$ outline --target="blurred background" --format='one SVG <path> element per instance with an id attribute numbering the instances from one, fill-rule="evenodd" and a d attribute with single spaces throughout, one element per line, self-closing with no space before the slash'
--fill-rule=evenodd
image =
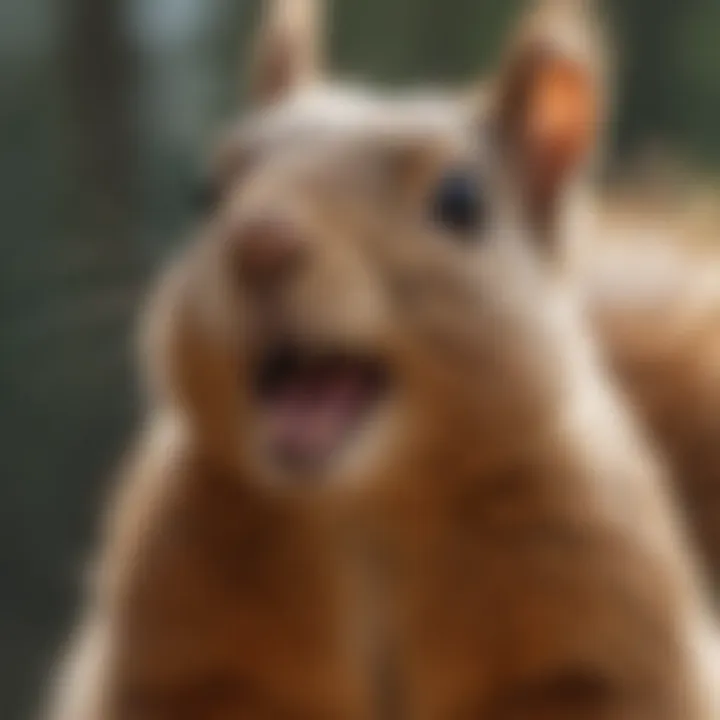
<path id="1" fill-rule="evenodd" d="M 2 321 L 0 535 L 0 717 L 6 720 L 28 719 L 37 705 L 43 681 L 73 618 L 88 553 L 112 467 L 130 438 L 137 402 L 130 341 L 134 318 L 152 273 L 192 225 L 194 192 L 207 146 L 221 123 L 243 103 L 239 61 L 258 15 L 258 2 L 247 0 L 4 0 L 0 6 L 0 146 L 3 155 L 0 170 L 0 290 Z M 622 174 L 650 157 L 712 177 L 720 167 L 720 0 L 615 0 L 606 4 L 619 49 L 619 110 L 611 134 L 610 174 Z M 515 0 L 335 0 L 332 51 L 335 66 L 347 74 L 386 83 L 469 79 L 490 65 L 522 3 Z"/>

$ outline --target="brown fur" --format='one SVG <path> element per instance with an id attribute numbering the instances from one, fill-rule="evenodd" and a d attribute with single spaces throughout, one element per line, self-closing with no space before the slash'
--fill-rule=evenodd
<path id="1" fill-rule="evenodd" d="M 147 435 L 122 481 L 121 499 L 115 502 L 71 689 L 59 709 L 62 720 L 406 717 L 413 718 L 710 720 L 709 671 L 703 649 L 713 642 L 702 589 L 660 473 L 598 365 L 570 286 L 562 273 L 554 219 L 585 148 L 573 142 L 573 167 L 553 163 L 533 133 L 492 143 L 497 107 L 481 110 L 441 96 L 381 99 L 363 92 L 305 85 L 278 101 L 276 78 L 297 78 L 290 68 L 272 75 L 272 104 L 239 127 L 225 147 L 235 174 L 224 178 L 223 197 L 201 235 L 161 285 L 148 330 L 152 396 Z M 268 451 L 251 389 L 253 362 L 269 336 L 288 335 L 314 347 L 331 344 L 382 358 L 393 386 L 370 426 L 302 488 Z M 260 292 L 242 259 L 248 219 L 282 216 L 308 243 L 282 282 Z M 490 211 L 486 224 L 463 236 L 429 220 L 429 200 L 444 174 L 462 166 L 479 173 Z M 543 74 L 579 62 L 565 46 L 543 45 Z M 526 193 L 528 160 L 543 189 L 542 227 Z M 517 50 L 538 56 L 533 35 Z"/>
<path id="2" fill-rule="evenodd" d="M 334 542 L 328 541 L 328 518 L 311 505 L 299 507 L 277 498 L 258 496 L 232 476 L 183 447 L 158 436 L 165 428 L 156 427 L 126 474 L 120 498 L 115 502 L 97 585 L 78 645 L 75 672 L 56 711 L 61 718 L 241 718 L 274 717 L 361 718 L 363 698 L 351 672 L 353 639 L 337 609 L 352 605 L 334 568 Z M 97 657 L 96 664 L 83 658 L 83 653 Z"/>
<path id="3" fill-rule="evenodd" d="M 720 577 L 720 264 L 715 254 L 690 249 L 689 243 L 700 236 L 686 216 L 663 221 L 663 212 L 642 208 L 609 218 L 601 227 L 597 245 L 592 248 L 592 262 L 582 283 L 588 296 L 592 320 L 599 332 L 610 363 L 642 419 L 646 421 L 658 446 L 667 456 L 677 488 L 689 513 L 691 524 L 716 587 Z M 637 243 L 638 236 L 649 241 Z"/>

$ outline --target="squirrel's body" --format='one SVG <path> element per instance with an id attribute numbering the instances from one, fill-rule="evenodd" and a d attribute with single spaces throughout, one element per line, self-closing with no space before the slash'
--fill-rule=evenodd
<path id="1" fill-rule="evenodd" d="M 392 567 L 404 568 L 396 590 L 396 618 L 400 618 L 407 645 L 398 664 L 410 704 L 407 717 L 432 720 L 449 717 L 514 718 L 627 718 L 640 719 L 713 718 L 717 712 L 718 652 L 712 619 L 702 597 L 678 516 L 659 467 L 636 432 L 624 406 L 598 367 L 581 367 L 574 381 L 568 378 L 567 394 L 539 420 L 535 435 L 528 433 L 505 458 L 487 466 L 483 453 L 472 459 L 446 441 L 435 457 L 428 445 L 406 487 L 400 486 L 386 504 L 387 546 L 394 548 Z M 565 337 L 563 347 L 572 355 L 573 338 Z"/>

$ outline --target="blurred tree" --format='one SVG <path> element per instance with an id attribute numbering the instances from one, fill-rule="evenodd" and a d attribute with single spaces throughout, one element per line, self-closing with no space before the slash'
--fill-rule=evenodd
<path id="1" fill-rule="evenodd" d="M 79 165 L 78 190 L 82 197 L 82 210 L 84 215 L 107 241 L 116 247 L 122 247 L 129 231 L 132 214 L 132 157 L 133 141 L 131 124 L 133 63 L 125 26 L 124 2 L 120 0 L 68 0 L 66 8 L 67 31 L 65 44 L 67 78 L 75 154 Z"/>

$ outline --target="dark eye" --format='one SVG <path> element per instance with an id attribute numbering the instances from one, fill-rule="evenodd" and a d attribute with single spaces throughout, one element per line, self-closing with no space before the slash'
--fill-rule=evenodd
<path id="1" fill-rule="evenodd" d="M 447 173 L 441 180 L 432 199 L 432 210 L 433 220 L 450 231 L 468 239 L 473 239 L 477 231 L 481 229 L 486 215 L 485 199 L 479 178 L 471 172 L 464 170 Z"/>

